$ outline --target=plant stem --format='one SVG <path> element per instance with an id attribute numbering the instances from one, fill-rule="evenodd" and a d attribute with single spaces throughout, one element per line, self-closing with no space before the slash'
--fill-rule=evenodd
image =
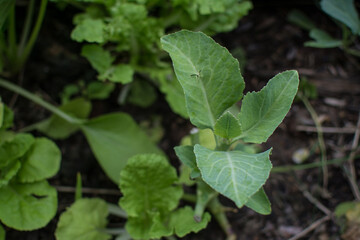
<path id="1" fill-rule="evenodd" d="M 182 196 L 182 199 L 189 202 L 196 203 L 197 199 L 196 195 L 184 193 Z"/>
<path id="2" fill-rule="evenodd" d="M 198 180 L 197 183 L 197 198 L 194 213 L 194 217 L 195 221 L 200 222 L 202 218 L 204 212 L 206 208 L 210 201 L 218 195 L 218 193 L 207 185 L 204 181 L 200 180 Z"/>
<path id="3" fill-rule="evenodd" d="M 75 197 L 75 201 L 76 201 L 82 198 L 82 181 L 81 174 L 82 173 L 78 172 L 76 178 L 76 184 Z"/>
<path id="4" fill-rule="evenodd" d="M 323 187 L 327 189 L 328 181 L 328 176 L 327 159 L 326 148 L 324 140 L 323 135 L 322 127 L 318 116 L 315 110 L 312 106 L 307 98 L 300 93 L 298 93 L 299 98 L 300 98 L 309 112 L 315 124 L 317 131 L 319 146 L 321 154 L 321 158 L 323 177 Z"/>
<path id="5" fill-rule="evenodd" d="M 37 19 L 31 35 L 21 56 L 19 60 L 17 65 L 17 69 L 22 67 L 22 66 L 26 61 L 32 49 L 37 38 L 39 32 L 45 15 L 46 9 L 47 4 L 48 0 L 41 0 L 41 3 Z"/>
<path id="6" fill-rule="evenodd" d="M 274 167 L 272 168 L 271 173 L 284 173 L 299 170 L 303 170 L 320 167 L 322 166 L 322 163 L 320 162 L 316 162 L 312 163 L 296 165 L 291 165 Z M 340 164 L 347 161 L 347 158 L 345 157 L 343 158 L 339 158 L 327 161 L 327 165 L 333 165 Z M 360 156 L 360 155 L 357 155 L 356 158 L 359 158 Z"/>
<path id="7" fill-rule="evenodd" d="M 235 240 L 236 238 L 236 236 L 232 229 L 230 224 L 225 214 L 223 207 L 220 202 L 219 203 L 218 196 L 210 201 L 208 206 L 210 211 L 214 216 L 221 227 L 227 236 L 227 240 Z"/>
<path id="8" fill-rule="evenodd" d="M 35 0 L 30 0 L 30 2 L 28 4 L 27 14 L 26 16 L 25 25 L 23 29 L 21 39 L 18 47 L 17 56 L 21 56 L 23 52 L 26 42 L 28 38 L 32 21 L 33 13 L 34 15 L 34 10 Z"/>
<path id="9" fill-rule="evenodd" d="M 53 105 L 45 101 L 36 95 L 32 93 L 31 93 L 24 89 L 1 78 L 0 79 L 0 86 L 5 88 L 18 94 L 30 100 L 48 110 L 54 114 L 68 122 L 76 125 L 80 125 L 84 123 L 85 123 L 86 120 L 77 118 L 72 116 L 56 107 Z"/>
<path id="10" fill-rule="evenodd" d="M 108 209 L 110 214 L 123 218 L 125 218 L 125 220 L 128 216 L 126 212 L 121 208 L 117 205 L 109 203 L 107 203 L 108 205 Z"/>
<path id="11" fill-rule="evenodd" d="M 356 151 L 357 148 L 359 144 L 360 132 L 360 113 L 359 113 L 357 125 L 357 129 L 354 135 L 354 137 L 352 145 L 352 151 L 349 156 L 348 161 L 349 169 L 350 173 L 348 176 L 349 181 L 351 186 L 351 188 L 356 200 L 359 201 L 360 201 L 360 194 L 359 187 L 357 183 L 356 170 L 354 161 L 356 157 L 355 155 Z"/>

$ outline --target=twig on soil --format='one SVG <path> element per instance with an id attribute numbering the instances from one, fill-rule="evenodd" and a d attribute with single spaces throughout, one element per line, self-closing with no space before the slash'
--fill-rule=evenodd
<path id="1" fill-rule="evenodd" d="M 311 193 L 306 190 L 301 189 L 303 194 L 305 197 L 306 198 L 320 210 L 327 215 L 331 215 L 332 214 L 331 210 L 330 210 L 325 206 L 318 200 L 314 197 L 313 197 Z"/>
<path id="2" fill-rule="evenodd" d="M 325 222 L 331 219 L 331 215 L 327 215 L 323 217 L 314 222 L 309 226 L 302 231 L 291 238 L 288 240 L 296 240 L 302 238 Z"/>
<path id="3" fill-rule="evenodd" d="M 321 159 L 323 175 L 323 188 L 326 189 L 328 184 L 328 174 L 327 161 L 327 157 L 326 148 L 323 136 L 323 132 L 320 120 L 315 110 L 312 106 L 307 98 L 300 93 L 298 93 L 298 96 L 302 101 L 309 112 L 315 124 L 317 131 L 318 139 L 321 155 Z"/>
<path id="4" fill-rule="evenodd" d="M 357 201 L 360 201 L 360 193 L 359 188 L 357 183 L 356 172 L 354 162 L 356 154 L 356 151 L 355 151 L 359 143 L 360 131 L 360 112 L 359 114 L 357 124 L 357 128 L 355 133 L 352 145 L 352 150 L 349 156 L 348 161 L 349 170 L 349 174 L 350 175 L 346 174 L 350 183 L 352 191 Z"/>
<path id="5" fill-rule="evenodd" d="M 119 190 L 111 189 L 106 189 L 88 188 L 84 188 L 83 186 L 82 191 L 82 193 L 89 194 L 107 195 L 111 195 L 120 196 L 121 194 Z M 75 187 L 63 186 L 55 186 L 58 192 L 73 193 L 77 190 L 76 189 Z"/>
<path id="6" fill-rule="evenodd" d="M 356 131 L 360 130 L 360 128 L 344 127 L 345 128 L 333 127 L 322 127 L 322 129 L 323 133 L 342 134 L 352 134 Z M 317 128 L 312 126 L 299 125 L 295 127 L 297 131 L 312 132 L 317 132 Z"/>

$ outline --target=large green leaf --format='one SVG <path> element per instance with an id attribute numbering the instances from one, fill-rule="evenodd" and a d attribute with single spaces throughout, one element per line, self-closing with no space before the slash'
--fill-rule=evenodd
<path id="1" fill-rule="evenodd" d="M 120 199 L 120 204 L 130 217 L 137 217 L 147 213 L 149 211 L 157 211 L 161 213 L 165 213 L 171 211 L 177 206 L 182 194 L 181 186 L 172 186 L 178 180 L 176 170 L 170 165 L 165 157 L 155 154 L 140 154 L 129 159 L 127 164 L 120 174 L 120 189 L 124 196 Z"/>
<path id="2" fill-rule="evenodd" d="M 34 183 L 26 184 L 13 183 L 7 186 L 0 188 L 0 221 L 9 227 L 24 231 L 37 229 L 43 227 L 55 216 L 57 208 L 57 191 L 52 187 L 45 180 L 43 181 Z"/>
<path id="3" fill-rule="evenodd" d="M 61 215 L 59 220 L 55 234 L 57 240 L 104 240 L 111 239 L 111 235 L 104 232 L 107 223 L 108 209 L 107 205 L 105 201 L 101 199 L 93 198 L 95 199 L 79 199 L 69 208 Z"/>
<path id="4" fill-rule="evenodd" d="M 30 134 L 26 134 L 20 133 L 22 134 L 16 134 L 14 138 L 12 140 L 3 142 L 0 146 L 0 168 L 6 166 L 14 160 L 24 155 L 29 149 L 34 142 L 34 137 Z"/>
<path id="5" fill-rule="evenodd" d="M 0 0 L 0 31 L 11 9 L 14 5 L 16 1 L 14 0 Z"/>
<path id="6" fill-rule="evenodd" d="M 139 127 L 129 115 L 124 113 L 114 113 L 101 116 L 93 119 L 81 126 L 81 128 L 85 135 L 98 161 L 108 176 L 117 184 L 119 180 L 120 173 L 129 158 L 137 154 L 144 153 L 163 153 L 157 147 Z"/>
<path id="7" fill-rule="evenodd" d="M 360 20 L 353 0 L 322 0 L 320 4 L 323 11 L 325 12 L 332 17 L 340 21 L 346 25 L 351 29 L 354 34 L 360 34 Z"/>
<path id="8" fill-rule="evenodd" d="M 263 188 L 261 188 L 252 196 L 251 196 L 247 203 L 245 205 L 250 208 L 259 213 L 265 215 L 267 215 L 271 213 L 271 204 L 268 198 L 267 197 L 265 192 Z"/>
<path id="9" fill-rule="evenodd" d="M 37 138 L 34 143 L 29 150 L 21 160 L 21 167 L 17 175 L 17 179 L 21 182 L 33 182 L 38 181 L 52 177 L 57 173 L 60 167 L 61 153 L 59 149 L 54 142 L 46 138 Z"/>
<path id="10" fill-rule="evenodd" d="M 56 115 L 52 115 L 51 117 L 43 121 L 36 126 L 39 131 L 54 139 L 65 139 L 78 130 L 79 130 L 79 126 L 70 123 L 61 118 Z M 92 105 L 91 107 L 91 102 L 82 98 L 77 98 L 70 101 L 59 107 L 63 111 L 80 119 L 86 119 L 89 115 L 91 111 Z"/>
<path id="11" fill-rule="evenodd" d="M 161 40 L 163 48 L 169 53 L 172 59 L 176 75 L 184 90 L 187 109 L 191 122 L 196 126 L 200 128 L 214 128 L 215 123 L 225 110 L 241 99 L 244 86 L 244 82 L 240 72 L 238 61 L 223 47 L 222 47 L 209 37 L 200 32 L 192 32 L 184 30 L 179 32 L 162 37 Z"/>
<path id="12" fill-rule="evenodd" d="M 194 148 L 197 164 L 201 172 L 203 180 L 214 189 L 220 193 L 234 201 L 239 208 L 243 206 L 249 199 L 253 195 L 258 191 L 268 178 L 272 165 L 269 159 L 269 156 L 271 149 L 265 152 L 257 154 L 250 154 L 239 151 L 230 151 L 232 152 L 216 151 L 210 150 L 197 144 Z"/>
<path id="13" fill-rule="evenodd" d="M 163 236 L 171 235 L 171 230 L 164 225 L 163 220 L 178 204 L 183 192 L 181 186 L 174 186 L 174 183 L 178 180 L 175 169 L 168 162 L 165 157 L 155 154 L 140 154 L 129 159 L 127 164 L 120 174 L 120 186 L 123 196 L 120 200 L 119 204 L 127 213 L 129 217 L 126 228 L 130 235 L 135 239 L 146 239 L 159 238 Z"/>
<path id="14" fill-rule="evenodd" d="M 282 121 L 288 112 L 298 89 L 299 81 L 298 73 L 295 70 L 283 72 L 277 75 L 269 81 L 267 85 L 260 91 L 247 93 L 243 100 L 241 110 L 238 117 L 242 128 L 242 133 L 239 138 L 243 138 L 245 142 L 260 143 L 265 142 L 268 138 Z"/>

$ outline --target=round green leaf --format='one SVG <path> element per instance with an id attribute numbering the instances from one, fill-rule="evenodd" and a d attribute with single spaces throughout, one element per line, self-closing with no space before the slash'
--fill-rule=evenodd
<path id="1" fill-rule="evenodd" d="M 57 208 L 57 191 L 52 187 L 45 180 L 40 182 L 24 184 L 16 183 L 0 188 L 0 221 L 9 227 L 24 231 L 37 229 L 43 227 L 55 216 Z"/>
<path id="2" fill-rule="evenodd" d="M 18 173 L 17 178 L 20 182 L 33 182 L 42 180 L 54 176 L 58 171 L 60 167 L 61 153 L 59 149 L 54 142 L 46 138 L 37 138 L 34 143 L 30 149 L 22 159 L 22 164 L 21 168 Z"/>
<path id="3" fill-rule="evenodd" d="M 107 205 L 105 201 L 101 199 L 79 199 L 69 208 L 61 215 L 57 227 L 55 234 L 57 240 L 104 240 L 111 239 L 111 235 L 108 234 L 102 231 L 106 227 L 107 221 L 106 219 L 108 215 L 108 209 Z"/>
<path id="4" fill-rule="evenodd" d="M 181 186 L 173 186 L 174 182 L 178 180 L 175 168 L 173 168 L 163 156 L 155 154 L 140 154 L 129 159 L 127 164 L 120 174 L 120 188 L 123 194 L 123 196 L 120 201 L 121 207 L 127 212 L 129 216 L 137 217 L 151 211 L 157 211 L 161 213 L 165 213 L 175 209 L 182 195 L 182 190 Z"/>

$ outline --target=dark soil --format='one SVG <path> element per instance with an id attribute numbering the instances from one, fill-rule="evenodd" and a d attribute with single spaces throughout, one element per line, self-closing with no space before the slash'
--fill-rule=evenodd
<path id="1" fill-rule="evenodd" d="M 249 15 L 241 20 L 237 29 L 231 32 L 219 35 L 214 38 L 231 51 L 241 46 L 246 51 L 246 66 L 243 74 L 246 84 L 246 91 L 259 90 L 272 77 L 279 72 L 290 69 L 298 70 L 301 78 L 305 78 L 317 87 L 318 97 L 310 101 L 322 121 L 322 126 L 340 129 L 337 133 L 324 133 L 328 160 L 349 156 L 355 132 L 342 132 L 344 128 L 355 128 L 359 117 L 360 103 L 360 84 L 359 59 L 347 55 L 339 49 L 317 49 L 304 47 L 303 43 L 308 40 L 308 33 L 289 23 L 286 19 L 290 10 L 295 7 L 303 10 L 324 29 L 336 36 L 342 34 L 333 21 L 323 14 L 309 1 L 298 1 L 291 4 L 281 5 L 282 1 L 255 1 L 256 5 Z M 354 196 L 342 166 L 331 164 L 328 168 L 328 186 L 323 189 L 323 176 L 321 168 L 316 168 L 272 174 L 265 186 L 266 191 L 272 204 L 272 213 L 267 216 L 260 215 L 247 208 L 236 209 L 234 204 L 227 199 L 220 200 L 231 209 L 227 214 L 238 240 L 272 240 L 289 239 L 326 215 L 321 209 L 321 203 L 332 212 L 340 202 L 354 200 Z M 72 24 L 72 11 L 62 12 L 49 3 L 49 9 L 36 46 L 23 74 L 16 81 L 25 88 L 53 102 L 59 102 L 59 93 L 66 84 L 77 82 L 81 79 L 87 81 L 96 80 L 96 74 L 85 60 L 79 56 L 81 45 L 71 41 L 69 37 Z M 90 189 L 84 196 L 103 198 L 110 202 L 117 203 L 120 195 L 117 186 L 108 179 L 98 165 L 84 137 L 79 133 L 63 141 L 56 141 L 62 152 L 63 158 L 60 172 L 49 182 L 59 189 L 59 207 L 57 217 L 43 229 L 30 232 L 18 232 L 7 228 L 7 239 L 38 240 L 42 239 L 47 240 L 54 239 L 54 233 L 59 214 L 73 202 L 74 193 L 63 188 L 74 186 L 77 172 L 81 173 L 84 187 Z M 302 148 L 314 151 L 304 163 L 320 162 L 320 152 L 317 146 L 318 140 L 314 122 L 302 102 L 297 100 L 284 121 L 262 149 L 273 147 L 271 159 L 274 167 L 295 164 L 292 159 L 294 152 Z M 138 121 L 145 119 L 154 114 L 162 116 L 162 124 L 166 133 L 158 144 L 168 155 L 174 165 L 179 166 L 173 148 L 191 128 L 191 124 L 172 113 L 162 96 L 147 110 L 132 106 L 120 106 L 116 104 L 116 93 L 106 101 L 94 101 L 93 116 L 114 111 L 127 111 Z M 2 90 L 1 94 L 6 102 L 11 104 L 16 113 L 16 130 L 50 116 L 48 112 L 23 98 L 14 96 Z M 335 219 L 331 218 L 316 227 L 301 239 L 313 239 L 330 240 L 340 239 L 341 233 Z M 218 240 L 227 238 L 213 219 L 206 229 L 197 234 L 189 235 L 183 239 Z M 360 163 L 356 161 L 356 169 L 359 176 Z M 360 239 L 358 234 L 352 239 Z"/>

